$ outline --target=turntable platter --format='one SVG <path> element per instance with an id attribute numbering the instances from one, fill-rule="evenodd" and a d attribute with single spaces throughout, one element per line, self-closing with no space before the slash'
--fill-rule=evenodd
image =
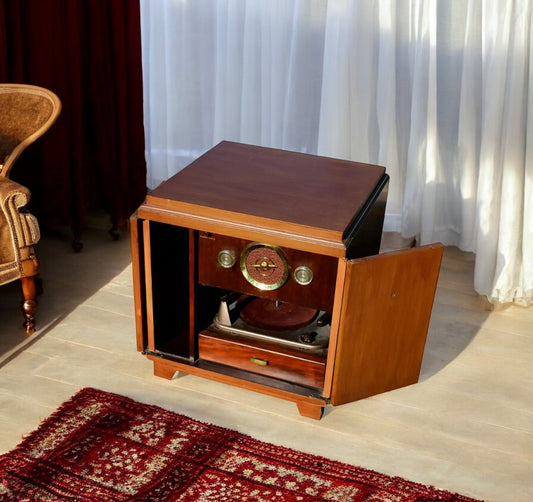
<path id="1" fill-rule="evenodd" d="M 309 308 L 288 303 L 283 303 L 261 298 L 256 298 L 245 306 L 240 313 L 240 317 L 245 323 L 258 328 L 275 331 L 286 331 L 299 329 L 304 327 L 311 323 L 319 312 L 315 309 Z"/>

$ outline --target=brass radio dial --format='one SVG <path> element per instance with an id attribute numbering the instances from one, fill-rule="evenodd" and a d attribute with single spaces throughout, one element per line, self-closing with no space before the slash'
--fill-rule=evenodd
<path id="1" fill-rule="evenodd" d="M 259 289 L 264 290 L 274 290 L 280 288 L 286 281 L 289 275 L 290 269 L 286 256 L 282 249 L 276 246 L 255 242 L 248 245 L 241 254 L 240 264 L 242 273 L 246 280 Z"/>

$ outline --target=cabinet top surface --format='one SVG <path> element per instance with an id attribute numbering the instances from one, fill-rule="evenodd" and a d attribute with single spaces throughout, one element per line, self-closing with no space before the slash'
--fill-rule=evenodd
<path id="1" fill-rule="evenodd" d="M 219 211 L 232 215 L 237 221 L 256 217 L 273 224 L 284 222 L 304 227 L 319 229 L 341 235 L 360 210 L 386 172 L 384 167 L 287 151 L 223 141 L 151 192 L 146 201 L 148 205 L 159 206 L 180 211 L 184 210 L 201 214 Z"/>

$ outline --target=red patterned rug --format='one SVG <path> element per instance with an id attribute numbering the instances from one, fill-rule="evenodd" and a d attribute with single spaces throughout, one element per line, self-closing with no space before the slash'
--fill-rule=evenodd
<path id="1" fill-rule="evenodd" d="M 213 501 L 290 501 L 397 502 L 410 501 L 425 502 L 440 501 L 472 502 L 473 499 L 364 469 L 258 441 L 234 431 L 203 423 L 153 406 L 145 405 L 124 397 L 89 388 L 79 392 L 46 420 L 13 451 L 0 456 L 0 501 L 60 501 L 65 500 L 88 501 Z"/>

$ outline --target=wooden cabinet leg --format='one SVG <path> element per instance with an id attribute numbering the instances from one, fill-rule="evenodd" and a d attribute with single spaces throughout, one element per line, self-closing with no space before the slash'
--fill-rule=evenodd
<path id="1" fill-rule="evenodd" d="M 35 331 L 35 318 L 37 309 L 36 296 L 35 276 L 25 277 L 21 278 L 22 289 L 24 300 L 22 307 L 23 313 L 25 319 L 24 324 L 27 334 L 33 334 Z"/>
<path id="2" fill-rule="evenodd" d="M 305 417 L 314 419 L 319 420 L 322 418 L 324 410 L 324 406 L 319 405 L 315 404 L 311 404 L 306 402 L 296 402 L 300 415 Z"/>
<path id="3" fill-rule="evenodd" d="M 176 372 L 175 368 L 168 364 L 163 360 L 154 360 L 154 374 L 155 376 L 171 380 Z"/>

